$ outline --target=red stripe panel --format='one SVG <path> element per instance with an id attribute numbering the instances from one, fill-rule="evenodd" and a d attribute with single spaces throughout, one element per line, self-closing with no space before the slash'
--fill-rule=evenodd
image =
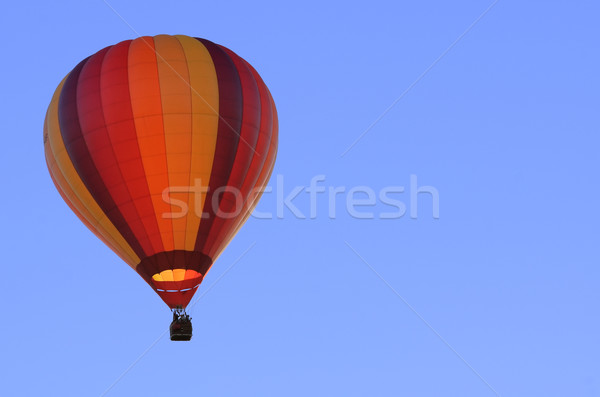
<path id="1" fill-rule="evenodd" d="M 128 47 L 130 42 L 126 41 L 113 46 L 104 54 L 102 58 L 93 56 L 81 72 L 77 89 L 78 105 L 82 133 L 94 164 L 110 196 L 116 205 L 112 212 L 121 214 L 133 232 L 143 249 L 146 255 L 152 252 L 152 246 L 149 242 L 144 227 L 137 214 L 127 186 L 124 181 L 122 171 L 115 154 L 114 143 L 108 128 L 109 121 L 106 117 L 107 113 L 105 107 L 107 105 L 103 90 L 111 76 L 106 70 L 107 61 L 114 57 L 115 51 L 119 54 L 124 46 Z"/>
<path id="2" fill-rule="evenodd" d="M 245 216 L 251 204 L 252 197 L 251 193 L 259 181 L 258 178 L 266 162 L 270 146 L 273 124 L 273 114 L 269 94 L 267 88 L 258 74 L 246 61 L 243 61 L 258 89 L 260 98 L 259 97 L 260 121 L 259 134 L 253 157 L 243 184 L 240 189 L 244 200 L 243 210 L 236 217 L 226 220 L 218 233 L 213 234 L 212 237 L 218 243 L 209 245 L 210 249 L 208 255 L 214 258 L 218 251 L 220 251 L 221 245 L 228 242 L 227 236 L 229 236 L 237 225 Z"/>
<path id="3" fill-rule="evenodd" d="M 229 56 L 233 61 L 241 80 L 243 100 L 243 119 L 239 143 L 234 163 L 227 186 L 234 189 L 240 193 L 238 198 L 232 193 L 227 193 L 222 196 L 219 209 L 222 215 L 217 217 L 214 222 L 204 247 L 205 252 L 214 251 L 216 245 L 223 243 L 218 237 L 224 229 L 232 226 L 231 221 L 242 213 L 243 205 L 247 198 L 251 188 L 245 183 L 246 179 L 252 181 L 253 185 L 258 176 L 259 170 L 255 168 L 251 170 L 251 164 L 256 153 L 256 149 L 261 125 L 261 100 L 258 86 L 251 72 L 246 65 L 245 61 L 230 50 L 220 46 Z"/>
<path id="4" fill-rule="evenodd" d="M 205 39 L 198 39 L 208 50 L 215 66 L 219 90 L 219 110 L 220 118 L 218 123 L 217 138 L 213 163 L 209 185 L 209 190 L 206 196 L 203 212 L 207 214 L 207 218 L 201 221 L 195 246 L 195 250 L 201 252 L 208 237 L 209 232 L 216 217 L 215 213 L 218 206 L 212 205 L 215 189 L 226 185 L 232 170 L 237 150 L 242 121 L 242 89 L 239 75 L 231 58 L 215 44 Z M 207 269 L 199 270 L 204 275 Z"/>
<path id="5" fill-rule="evenodd" d="M 74 167 L 82 181 L 99 206 L 139 257 L 145 256 L 144 249 L 138 240 L 114 201 L 97 169 L 92 157 L 91 152 L 95 153 L 99 150 L 106 150 L 106 144 L 94 143 L 92 136 L 87 140 L 83 137 L 78 108 L 78 101 L 84 103 L 91 100 L 94 96 L 98 97 L 100 89 L 99 76 L 99 68 L 106 53 L 112 47 L 107 47 L 78 64 L 69 75 L 65 82 L 59 98 L 59 122 L 61 133 L 67 152 Z M 82 112 L 82 117 L 87 126 L 92 125 L 100 128 L 104 125 L 101 104 L 97 102 L 86 107 L 86 112 Z M 80 83 L 88 86 L 84 89 L 78 89 L 81 74 L 86 65 L 88 70 L 87 78 Z M 80 97 L 84 91 L 88 95 Z"/>
<path id="6" fill-rule="evenodd" d="M 109 152 L 104 161 L 103 168 L 111 170 L 104 175 L 98 162 L 97 165 L 113 197 L 119 197 L 118 206 L 130 225 L 134 227 L 138 240 L 143 241 L 145 250 L 148 244 L 152 247 L 145 251 L 149 254 L 159 252 L 164 250 L 163 244 L 154 209 L 137 139 L 136 128 L 133 116 L 129 87 L 128 64 L 128 55 L 131 41 L 126 41 L 114 46 L 107 54 L 102 64 L 101 77 L 101 87 L 102 107 L 109 139 L 111 144 L 113 156 Z"/>

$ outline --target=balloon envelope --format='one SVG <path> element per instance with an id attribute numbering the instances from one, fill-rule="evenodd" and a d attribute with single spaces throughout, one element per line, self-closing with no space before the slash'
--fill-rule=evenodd
<path id="1" fill-rule="evenodd" d="M 255 207 L 272 171 L 277 151 L 277 114 L 271 94 L 257 72 L 244 60 L 228 49 L 207 40 L 181 36 L 160 35 L 129 40 L 103 49 L 79 63 L 58 86 L 49 106 L 44 127 L 44 142 L 47 165 L 59 193 L 81 221 L 140 275 L 171 308 L 186 306 L 213 263 Z"/>

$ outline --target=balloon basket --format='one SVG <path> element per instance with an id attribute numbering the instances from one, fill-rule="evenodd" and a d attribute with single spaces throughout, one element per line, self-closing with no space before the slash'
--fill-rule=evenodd
<path id="1" fill-rule="evenodd" d="M 184 309 L 180 307 L 173 309 L 173 320 L 170 326 L 170 337 L 171 341 L 187 341 L 191 340 L 192 336 L 192 328 L 191 317 L 185 313 Z"/>

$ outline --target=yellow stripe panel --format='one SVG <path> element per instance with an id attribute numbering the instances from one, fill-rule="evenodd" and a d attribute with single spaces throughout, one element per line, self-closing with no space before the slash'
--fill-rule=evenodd
<path id="1" fill-rule="evenodd" d="M 192 145 L 188 184 L 199 189 L 188 196 L 188 211 L 184 250 L 194 251 L 198 231 L 201 220 L 200 216 L 202 211 L 207 191 L 201 191 L 200 186 L 208 187 L 209 183 L 217 138 L 219 115 L 219 101 L 218 82 L 215 67 L 209 52 L 202 43 L 191 37 L 179 35 L 175 38 L 180 42 L 187 60 L 191 90 L 192 122 Z"/>
<path id="2" fill-rule="evenodd" d="M 186 269 L 183 269 L 179 268 L 177 269 L 173 269 L 173 280 L 176 281 L 181 281 L 185 279 Z"/>
<path id="3" fill-rule="evenodd" d="M 186 279 L 185 276 L 188 270 L 179 268 L 171 269 L 173 270 L 168 269 L 161 272 L 153 275 L 152 278 L 157 281 L 182 281 Z M 198 273 L 192 270 L 192 274 L 190 278 L 198 277 Z"/>
<path id="4" fill-rule="evenodd" d="M 54 159 L 49 151 L 51 151 L 49 144 L 45 144 L 45 148 L 47 165 L 51 178 L 64 201 L 86 227 L 107 246 L 110 248 L 125 262 L 129 260 L 122 256 L 121 253 L 111 248 L 117 244 L 107 235 L 108 239 L 97 230 L 93 225 L 88 222 L 87 217 L 92 218 L 88 211 L 83 207 L 81 212 L 73 203 L 73 199 L 75 196 L 73 192 L 61 173 Z M 47 123 L 45 120 L 44 125 L 44 133 L 47 137 Z"/>
<path id="5" fill-rule="evenodd" d="M 164 134 L 170 188 L 179 188 L 177 193 L 172 192 L 171 196 L 186 203 L 189 202 L 189 192 L 184 187 L 189 187 L 189 181 L 191 158 L 190 148 L 192 139 L 191 94 L 189 79 L 188 67 L 183 49 L 178 39 L 172 36 L 164 35 L 154 36 L 154 42 L 156 53 L 163 116 Z M 187 216 L 172 217 L 174 245 L 174 250 L 181 250 L 185 248 L 186 221 Z M 181 210 L 178 206 L 173 206 L 172 211 L 177 213 Z"/>
<path id="6" fill-rule="evenodd" d="M 126 258 L 118 251 L 112 248 L 118 244 L 108 235 L 104 235 L 93 225 L 87 219 L 93 219 L 90 213 L 79 202 L 77 207 L 74 203 L 77 199 L 58 167 L 51 153 L 51 149 L 49 144 L 45 144 L 45 148 L 47 165 L 51 177 L 60 195 L 70 208 L 86 227 L 96 235 L 104 244 L 110 248 L 126 263 L 130 261 L 130 258 Z M 45 120 L 44 129 L 45 137 L 47 133 L 47 123 Z"/>
<path id="7" fill-rule="evenodd" d="M 55 177 L 61 176 L 68 186 L 60 186 L 66 194 L 72 194 L 69 198 L 71 202 L 80 213 L 86 216 L 87 221 L 108 241 L 113 241 L 111 248 L 133 268 L 139 263 L 140 259 L 99 207 L 81 180 L 74 167 L 65 148 L 60 130 L 58 116 L 58 103 L 65 78 L 58 87 L 54 94 L 47 113 L 47 126 L 48 138 L 45 144 L 46 156 L 54 159 L 56 165 L 52 171 Z"/>

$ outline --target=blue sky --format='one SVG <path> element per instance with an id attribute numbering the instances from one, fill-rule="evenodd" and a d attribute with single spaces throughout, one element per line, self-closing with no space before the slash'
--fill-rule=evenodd
<path id="1" fill-rule="evenodd" d="M 353 2 L 181 1 L 107 1 L 95 1 L 12 2 L 1 12 L 4 154 L 0 158 L 3 182 L 3 275 L 0 279 L 2 396 L 100 396 L 148 347 L 153 346 L 106 395 L 305 396 L 600 396 L 599 182 L 600 82 L 598 2 L 500 1 L 419 80 L 424 71 L 489 7 L 493 1 Z M 335 220 L 328 217 L 328 194 L 318 194 L 315 219 L 298 219 L 285 207 L 281 219 L 250 219 L 211 270 L 200 289 L 201 299 L 190 309 L 196 329 L 192 343 L 174 343 L 161 336 L 170 322 L 170 311 L 142 279 L 90 233 L 60 200 L 45 167 L 41 129 L 46 109 L 57 83 L 83 58 L 108 45 L 138 36 L 163 33 L 199 36 L 227 46 L 254 65 L 273 93 L 280 117 L 280 147 L 274 174 L 280 174 L 285 194 L 323 174 L 325 188 L 367 186 L 377 192 L 394 185 L 407 188 L 394 196 L 410 209 L 410 177 L 415 174 L 419 186 L 433 186 L 439 193 L 439 220 L 433 217 L 431 195 L 420 194 L 416 220 L 407 214 L 397 219 L 357 219 L 345 211 L 345 194 L 338 195 Z M 395 101 L 413 86 L 345 156 L 340 155 Z M 275 213 L 277 194 L 266 194 L 258 210 Z M 309 215 L 310 195 L 303 191 L 293 202 L 299 210 Z M 392 208 L 379 201 L 358 211 L 380 214 Z"/>

